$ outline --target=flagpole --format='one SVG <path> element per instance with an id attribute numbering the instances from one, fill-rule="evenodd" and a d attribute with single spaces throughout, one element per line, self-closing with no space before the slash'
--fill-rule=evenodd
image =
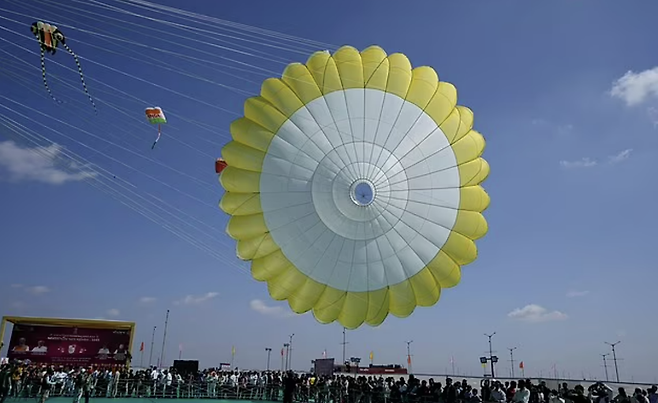
<path id="1" fill-rule="evenodd" d="M 153 351 L 154 347 L 154 343 L 156 328 L 158 327 L 154 326 L 153 329 L 152 337 L 151 342 L 149 360 L 149 367 L 151 367 L 152 363 Z"/>
<path id="2" fill-rule="evenodd" d="M 182 358 L 182 344 L 179 344 L 179 357 L 178 357 L 180 361 Z"/>
<path id="3" fill-rule="evenodd" d="M 140 369 L 144 368 L 143 367 L 143 363 L 144 349 L 144 344 L 142 341 L 140 348 Z"/>

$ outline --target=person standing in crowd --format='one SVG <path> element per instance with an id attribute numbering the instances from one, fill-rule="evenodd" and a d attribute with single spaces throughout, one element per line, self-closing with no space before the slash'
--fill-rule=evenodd
<path id="1" fill-rule="evenodd" d="M 554 389 L 550 391 L 549 396 L 549 403 L 565 403 L 565 399 L 559 394 L 557 390 Z"/>
<path id="2" fill-rule="evenodd" d="M 648 400 L 649 398 L 649 403 L 658 403 L 658 387 L 655 385 L 654 385 L 649 389 Z"/>
<path id="3" fill-rule="evenodd" d="M 630 403 L 631 401 L 626 392 L 625 388 L 621 387 L 619 387 L 617 396 L 613 399 L 614 403 Z"/>
<path id="4" fill-rule="evenodd" d="M 446 385 L 443 392 L 443 401 L 446 403 L 456 403 L 456 402 L 458 395 L 457 390 L 451 378 L 446 378 Z"/>
<path id="5" fill-rule="evenodd" d="M 631 400 L 632 403 L 649 403 L 649 401 L 646 395 L 644 394 L 647 393 L 640 388 L 636 388 L 634 392 L 633 396 Z"/>
<path id="6" fill-rule="evenodd" d="M 501 387 L 501 384 L 498 382 L 496 382 L 493 387 L 491 391 L 490 398 L 491 401 L 497 403 L 501 403 L 506 402 L 506 397 L 505 393 Z"/>
<path id="7" fill-rule="evenodd" d="M 283 382 L 283 403 L 292 403 L 296 387 L 296 380 L 293 371 L 288 371 L 285 376 Z"/>
<path id="8" fill-rule="evenodd" d="M 518 388 L 516 391 L 512 400 L 513 403 L 529 403 L 530 395 L 530 390 L 528 390 L 526 386 L 526 382 L 523 380 L 519 380 L 518 384 Z"/>
<path id="9" fill-rule="evenodd" d="M 12 372 L 12 368 L 8 365 L 4 365 L 0 370 L 0 403 L 4 403 L 4 402 L 9 394 L 11 386 L 12 378 L 11 379 Z"/>
<path id="10" fill-rule="evenodd" d="M 42 378 L 41 389 L 41 393 L 42 392 L 40 401 L 43 403 L 50 397 L 50 393 L 56 382 L 54 375 L 54 371 L 52 368 L 48 368 L 48 369 Z"/>

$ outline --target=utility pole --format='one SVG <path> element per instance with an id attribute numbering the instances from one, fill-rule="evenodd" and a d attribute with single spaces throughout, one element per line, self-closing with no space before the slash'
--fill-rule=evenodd
<path id="1" fill-rule="evenodd" d="M 511 373 L 511 377 L 513 378 L 515 377 L 514 370 L 515 368 L 514 363 L 514 357 L 513 352 L 519 347 L 511 347 L 513 348 L 508 348 L 508 349 L 510 352 Z"/>
<path id="2" fill-rule="evenodd" d="M 293 338 L 295 334 L 294 333 L 289 336 L 289 344 L 288 363 L 288 369 L 292 370 L 292 358 L 293 342 Z"/>
<path id="3" fill-rule="evenodd" d="M 265 350 L 267 353 L 267 358 L 266 371 L 269 371 L 270 369 L 270 360 L 272 348 L 266 347 Z"/>
<path id="4" fill-rule="evenodd" d="M 605 353 L 607 354 L 601 354 L 603 361 L 604 368 L 605 372 L 605 376 L 607 383 L 609 380 L 609 378 L 607 365 L 607 361 L 606 357 L 610 355 L 610 353 Z"/>
<path id="5" fill-rule="evenodd" d="M 413 344 L 413 340 L 409 340 L 411 341 L 406 341 L 407 347 L 407 355 L 408 369 L 408 373 L 411 374 L 413 373 L 412 368 L 412 363 L 410 351 L 410 346 L 412 342 Z"/>
<path id="6" fill-rule="evenodd" d="M 285 342 L 281 351 L 281 372 L 285 371 L 285 366 L 284 361 L 285 353 L 287 348 L 287 344 Z"/>
<path id="7" fill-rule="evenodd" d="M 492 337 L 497 333 L 495 332 L 491 333 L 493 334 L 484 334 L 487 338 L 488 336 L 489 350 L 489 359 L 491 366 L 491 376 L 493 380 L 495 377 L 494 363 L 492 345 Z"/>
<path id="8" fill-rule="evenodd" d="M 619 383 L 619 377 L 618 366 L 615 347 L 622 341 L 618 341 L 614 343 L 606 342 L 605 343 L 605 344 L 610 345 L 612 350 L 614 364 L 616 377 L 616 382 Z"/>
<path id="9" fill-rule="evenodd" d="M 346 344 L 348 343 L 346 340 L 346 329 L 347 328 L 343 327 L 342 338 L 342 364 L 340 365 L 344 365 L 346 360 Z"/>
<path id="10" fill-rule="evenodd" d="M 149 356 L 149 367 L 151 367 L 152 363 L 153 352 L 155 335 L 156 329 L 158 327 L 154 326 L 152 336 L 150 349 Z"/>
<path id="11" fill-rule="evenodd" d="M 160 366 L 164 366 L 165 350 L 166 341 L 168 324 L 169 315 L 170 311 L 168 310 L 167 309 L 166 314 L 164 328 L 162 346 L 160 360 Z"/>

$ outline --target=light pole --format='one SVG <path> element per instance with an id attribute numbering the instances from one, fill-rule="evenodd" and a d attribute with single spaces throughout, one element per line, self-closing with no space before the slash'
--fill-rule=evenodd
<path id="1" fill-rule="evenodd" d="M 288 344 L 286 343 L 284 343 L 281 352 L 281 372 L 283 372 L 285 371 L 285 367 L 284 360 L 286 356 L 287 358 L 287 353 L 286 355 Z"/>
<path id="2" fill-rule="evenodd" d="M 293 338 L 295 334 L 294 333 L 289 336 L 289 344 L 288 363 L 288 369 L 292 369 L 292 360 L 293 342 Z"/>
<path id="3" fill-rule="evenodd" d="M 511 373 L 511 377 L 513 378 L 515 377 L 514 370 L 514 357 L 513 352 L 519 347 L 512 347 L 507 349 L 510 351 Z"/>
<path id="4" fill-rule="evenodd" d="M 342 333 L 343 337 L 342 346 L 342 365 L 346 364 L 345 363 L 346 357 L 346 343 L 347 345 L 346 336 L 346 329 L 347 328 L 343 327 L 343 331 Z"/>
<path id="5" fill-rule="evenodd" d="M 158 327 L 154 326 L 153 329 L 152 337 L 151 342 L 149 354 L 149 367 L 151 367 L 152 363 L 153 352 L 154 344 L 156 329 Z"/>
<path id="6" fill-rule="evenodd" d="M 269 371 L 270 367 L 270 360 L 272 348 L 266 347 L 265 350 L 267 353 L 267 358 L 266 371 Z"/>
<path id="7" fill-rule="evenodd" d="M 616 382 L 619 383 L 619 376 L 617 360 L 615 346 L 622 342 L 620 341 L 614 342 L 616 343 L 605 342 L 605 344 L 610 345 L 612 350 L 614 364 L 616 377 Z"/>
<path id="8" fill-rule="evenodd" d="M 410 351 L 410 346 L 413 342 L 413 340 L 409 340 L 411 341 L 406 341 L 407 347 L 407 354 L 408 370 L 409 374 L 412 374 L 412 363 Z"/>
<path id="9" fill-rule="evenodd" d="M 284 370 L 288 371 L 289 356 L 290 344 L 288 343 L 284 343 L 285 353 L 285 365 Z"/>
<path id="10" fill-rule="evenodd" d="M 497 333 L 495 332 L 491 333 L 493 334 L 484 334 L 487 338 L 488 336 L 489 350 L 489 359 L 491 366 L 491 375 L 492 379 L 495 378 L 494 362 L 493 358 L 492 341 L 492 337 Z"/>
<path id="11" fill-rule="evenodd" d="M 606 357 L 610 355 L 610 353 L 605 353 L 607 354 L 601 354 L 603 361 L 604 366 L 605 374 L 606 381 L 609 381 L 609 378 L 607 365 L 607 361 Z"/>

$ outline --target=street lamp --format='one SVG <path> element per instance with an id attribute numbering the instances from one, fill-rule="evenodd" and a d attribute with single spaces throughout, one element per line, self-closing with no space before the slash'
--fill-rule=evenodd
<path id="1" fill-rule="evenodd" d="M 498 361 L 498 357 L 493 356 L 492 343 L 492 337 L 497 334 L 494 332 L 491 334 L 484 334 L 487 338 L 488 336 L 489 350 L 489 356 L 488 360 L 490 361 L 491 367 L 491 375 L 492 379 L 495 378 L 495 373 L 494 364 Z"/>
<path id="2" fill-rule="evenodd" d="M 266 347 L 265 350 L 267 354 L 267 358 L 266 371 L 269 371 L 270 369 L 270 360 L 272 348 Z"/>
<path id="3" fill-rule="evenodd" d="M 619 375 L 617 361 L 615 346 L 619 344 L 622 342 L 620 341 L 614 342 L 616 343 L 605 342 L 605 344 L 610 345 L 612 350 L 614 364 L 616 376 L 616 382 L 619 383 Z"/>
<path id="4" fill-rule="evenodd" d="M 292 358 L 293 342 L 293 338 L 295 335 L 294 333 L 289 336 L 289 345 L 288 364 L 288 369 L 292 369 Z"/>
<path id="5" fill-rule="evenodd" d="M 511 377 L 513 378 L 515 377 L 514 370 L 514 357 L 513 352 L 519 347 L 512 347 L 507 349 L 510 351 L 511 373 Z"/>
<path id="6" fill-rule="evenodd" d="M 410 346 L 412 342 L 413 344 L 413 340 L 409 340 L 411 341 L 406 341 L 407 347 L 407 356 L 408 356 L 407 360 L 408 366 L 408 370 L 409 374 L 412 374 L 412 364 L 410 350 Z"/>
<path id="7" fill-rule="evenodd" d="M 283 365 L 284 358 L 282 356 L 282 371 L 284 371 L 288 369 L 288 359 L 289 347 L 290 347 L 289 343 L 284 343 L 283 346 L 284 346 L 285 356 L 285 365 Z"/>
<path id="8" fill-rule="evenodd" d="M 607 354 L 601 354 L 603 361 L 604 366 L 605 374 L 606 381 L 609 381 L 609 378 L 607 365 L 607 361 L 606 357 L 610 355 L 610 353 L 605 353 Z"/>

